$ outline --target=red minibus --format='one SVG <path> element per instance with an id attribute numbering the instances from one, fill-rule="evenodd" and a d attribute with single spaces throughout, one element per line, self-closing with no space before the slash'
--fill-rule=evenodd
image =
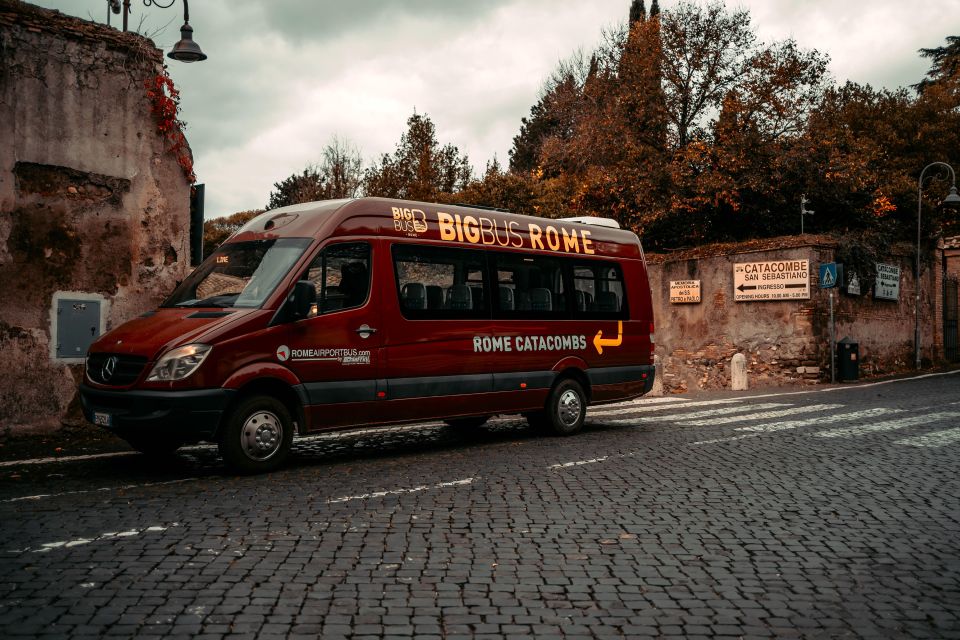
<path id="1" fill-rule="evenodd" d="M 644 255 L 637 235 L 601 218 L 542 219 L 482 208 L 368 198 L 307 203 L 269 211 L 248 222 L 188 276 L 162 305 L 102 335 L 90 348 L 80 392 L 86 418 L 126 439 L 133 447 L 147 453 L 167 453 L 188 442 L 215 441 L 228 466 L 242 472 L 266 471 L 280 466 L 289 453 L 293 435 L 365 425 L 382 425 L 440 419 L 457 428 L 479 426 L 495 414 L 523 414 L 532 424 L 562 436 L 580 431 L 588 404 L 619 401 L 647 393 L 653 384 L 654 323 Z"/>

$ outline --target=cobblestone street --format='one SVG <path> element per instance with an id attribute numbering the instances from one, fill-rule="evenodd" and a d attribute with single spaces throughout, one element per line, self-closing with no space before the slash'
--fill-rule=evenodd
<path id="1" fill-rule="evenodd" d="M 592 408 L 582 435 L 570 438 L 540 438 L 519 419 L 504 416 L 475 431 L 460 431 L 438 423 L 317 436 L 296 441 L 292 464 L 270 476 L 227 476 L 213 447 L 189 447 L 164 464 L 128 452 L 59 463 L 1 463 L 0 492 L 0 637 L 296 637 L 405 638 L 594 637 L 960 637 L 960 385 L 956 374 L 853 387 L 658 398 Z"/>

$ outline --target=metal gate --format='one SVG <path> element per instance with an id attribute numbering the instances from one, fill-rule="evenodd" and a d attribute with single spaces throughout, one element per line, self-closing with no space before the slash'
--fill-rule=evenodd
<path id="1" fill-rule="evenodd" d="M 958 281 L 951 279 L 944 279 L 944 336 L 945 356 L 948 361 L 953 362 L 960 361 L 960 348 L 958 348 Z"/>

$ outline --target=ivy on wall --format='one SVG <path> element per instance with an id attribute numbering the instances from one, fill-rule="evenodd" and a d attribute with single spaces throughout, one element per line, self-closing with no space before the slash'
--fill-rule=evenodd
<path id="1" fill-rule="evenodd" d="M 164 64 L 161 72 L 145 81 L 146 93 L 151 105 L 151 112 L 155 119 L 158 133 L 170 145 L 167 150 L 175 156 L 189 184 L 193 185 L 196 181 L 191 153 L 183 132 L 185 125 L 178 117 L 180 109 L 178 92 Z"/>

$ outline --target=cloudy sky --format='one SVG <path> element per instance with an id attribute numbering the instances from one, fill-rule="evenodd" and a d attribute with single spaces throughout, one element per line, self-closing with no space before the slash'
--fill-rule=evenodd
<path id="1" fill-rule="evenodd" d="M 427 113 L 436 125 L 440 143 L 455 143 L 479 172 L 494 155 L 506 165 L 512 140 L 554 66 L 579 48 L 589 52 L 600 42 L 603 31 L 625 20 L 631 0 L 206 0 L 194 0 L 190 7 L 195 39 L 210 58 L 190 65 L 169 61 L 170 72 L 181 91 L 182 111 L 199 181 L 205 183 L 207 218 L 265 206 L 272 184 L 319 160 L 322 148 L 335 135 L 356 144 L 367 162 L 394 149 L 412 112 Z M 803 48 L 815 48 L 831 56 L 831 73 L 838 83 L 848 79 L 892 89 L 918 82 L 930 65 L 916 53 L 919 48 L 941 46 L 946 36 L 960 34 L 960 16 L 956 0 L 928 0 L 921 11 L 900 0 L 748 0 L 727 6 L 748 8 L 760 38 L 766 42 L 794 37 Z M 179 38 L 182 2 L 166 10 L 132 0 L 131 26 L 151 35 L 166 53 Z M 106 0 L 31 0 L 36 4 L 100 22 L 106 22 Z M 674 0 L 663 0 L 661 7 L 670 8 Z"/>

